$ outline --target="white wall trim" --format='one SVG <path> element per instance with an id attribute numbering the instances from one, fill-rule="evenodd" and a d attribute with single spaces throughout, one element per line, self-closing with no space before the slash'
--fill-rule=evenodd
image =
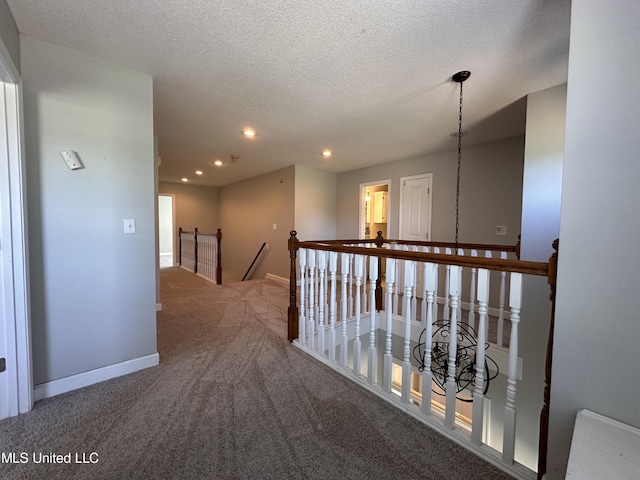
<path id="1" fill-rule="evenodd" d="M 265 277 L 267 279 L 272 280 L 279 283 L 288 288 L 289 286 L 289 279 L 282 277 L 280 277 L 270 273 L 267 273 Z"/>
<path id="2" fill-rule="evenodd" d="M 34 396 L 36 401 L 54 396 L 87 386 L 124 375 L 155 366 L 159 364 L 159 353 L 154 354 L 103 367 L 89 371 L 37 385 L 34 387 Z"/>

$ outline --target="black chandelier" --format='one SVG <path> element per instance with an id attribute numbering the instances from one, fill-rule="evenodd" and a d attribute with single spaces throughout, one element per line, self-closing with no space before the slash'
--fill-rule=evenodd
<path id="1" fill-rule="evenodd" d="M 477 376 L 477 369 L 475 361 L 477 349 L 481 348 L 488 349 L 489 345 L 479 343 L 476 330 L 466 323 L 459 322 L 456 337 L 455 374 L 454 381 L 456 388 L 456 398 L 464 402 L 471 402 L 473 390 Z M 451 333 L 449 320 L 437 320 L 433 325 L 431 361 L 431 367 L 432 379 L 437 388 L 432 387 L 432 391 L 438 395 L 445 396 L 449 362 L 449 350 Z M 490 381 L 497 377 L 499 370 L 497 363 L 490 357 L 485 354 L 483 382 L 482 390 L 485 395 L 489 388 Z M 418 371 L 423 372 L 426 367 L 425 357 L 427 353 L 425 336 L 426 328 L 421 333 L 417 344 L 413 350 L 413 355 L 418 364 Z"/>
<path id="2" fill-rule="evenodd" d="M 462 322 L 458 322 L 456 336 L 455 369 L 454 382 L 456 386 L 456 398 L 464 402 L 471 402 L 473 391 L 477 377 L 477 368 L 475 360 L 478 348 L 488 349 L 489 344 L 479 343 L 477 333 L 473 327 Z M 431 366 L 432 380 L 436 387 L 432 387 L 432 392 L 445 397 L 448 377 L 451 332 L 449 320 L 438 320 L 432 324 L 433 330 L 431 342 Z M 463 83 L 470 77 L 471 72 L 466 70 L 455 73 L 452 77 L 452 81 L 460 84 L 457 142 L 457 162 L 455 216 L 455 251 L 457 255 L 459 238 L 459 209 L 460 183 L 462 156 L 462 143 Z M 498 364 L 490 357 L 485 354 L 482 392 L 487 393 L 490 383 L 499 373 Z M 426 368 L 425 357 L 427 353 L 425 335 L 427 329 L 424 329 L 413 352 L 414 357 L 418 364 L 420 373 Z M 488 369 L 491 364 L 493 373 Z"/>

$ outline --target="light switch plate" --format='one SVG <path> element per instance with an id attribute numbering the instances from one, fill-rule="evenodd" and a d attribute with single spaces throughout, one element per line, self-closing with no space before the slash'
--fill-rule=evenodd
<path id="1" fill-rule="evenodd" d="M 123 219 L 124 227 L 124 233 L 127 234 L 135 234 L 136 232 L 136 224 L 135 219 Z"/>
<path id="2" fill-rule="evenodd" d="M 507 235 L 507 229 L 506 225 L 500 225 L 496 226 L 496 235 L 499 236 L 503 236 Z"/>
<path id="3" fill-rule="evenodd" d="M 75 151 L 70 150 L 68 151 L 61 151 L 60 154 L 70 170 L 74 170 L 83 168 L 84 166 L 79 156 Z"/>

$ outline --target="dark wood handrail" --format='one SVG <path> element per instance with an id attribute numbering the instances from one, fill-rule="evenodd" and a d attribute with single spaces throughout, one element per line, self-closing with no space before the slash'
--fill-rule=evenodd
<path id="1" fill-rule="evenodd" d="M 496 252 L 505 252 L 518 254 L 519 250 L 519 244 L 513 245 L 484 244 L 472 243 L 439 242 L 435 241 L 416 241 L 388 239 L 383 239 L 383 244 L 433 247 L 458 249 L 469 250 L 480 250 Z M 347 240 L 320 240 L 306 241 L 310 243 L 319 243 L 333 245 L 348 245 L 352 246 L 356 244 L 376 244 L 376 239 L 349 239 Z"/>
<path id="2" fill-rule="evenodd" d="M 267 242 L 263 242 L 262 246 L 261 246 L 249 267 L 244 275 L 241 281 L 245 281 L 251 270 L 263 251 L 266 246 L 267 246 Z"/>
<path id="3" fill-rule="evenodd" d="M 345 246 L 333 243 L 326 243 L 294 240 L 295 249 L 304 248 L 328 251 L 332 251 L 365 255 L 373 255 L 384 258 L 392 258 L 449 265 L 456 265 L 474 268 L 485 268 L 491 270 L 498 270 L 543 276 L 548 276 L 548 262 L 536 262 L 519 260 L 462 256 L 453 254 L 431 253 L 363 247 Z"/>

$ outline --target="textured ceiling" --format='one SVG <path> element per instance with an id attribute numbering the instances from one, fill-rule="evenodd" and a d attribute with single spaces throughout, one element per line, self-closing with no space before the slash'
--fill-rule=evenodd
<path id="1" fill-rule="evenodd" d="M 261 2 L 242 0 L 217 1 L 207 0 L 7 0 L 21 33 L 81 52 L 154 76 L 154 126 L 159 143 L 160 181 L 178 181 L 185 175 L 194 183 L 219 186 L 297 163 L 336 173 L 454 148 L 456 140 L 449 135 L 457 130 L 458 86 L 450 80 L 453 73 L 465 69 L 473 73 L 464 86 L 464 141 L 467 146 L 524 133 L 524 95 L 566 82 L 569 38 L 570 0 L 351 0 L 272 0 Z M 255 128 L 259 136 L 249 140 L 239 133 L 248 126 Z M 326 147 L 336 152 L 329 160 L 319 155 Z M 211 165 L 216 158 L 226 162 L 221 168 Z M 204 175 L 195 179 L 195 169 L 204 170 Z M 231 154 L 241 157 L 238 162 L 229 162 Z"/>

